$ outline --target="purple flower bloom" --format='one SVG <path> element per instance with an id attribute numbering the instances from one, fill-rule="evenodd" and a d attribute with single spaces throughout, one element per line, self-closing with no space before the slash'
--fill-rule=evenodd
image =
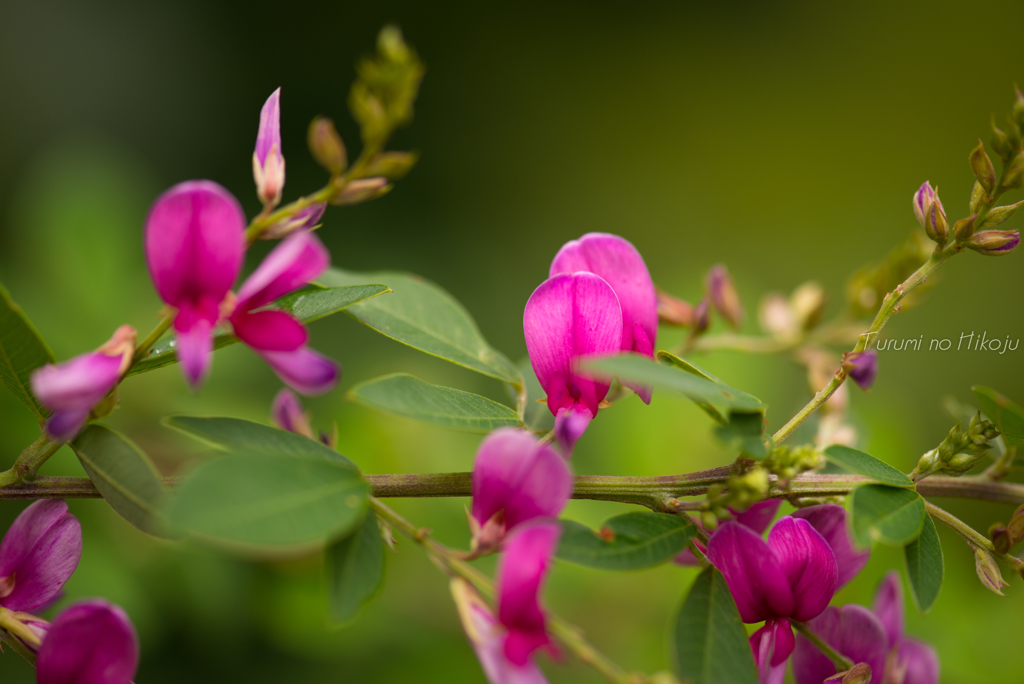
<path id="1" fill-rule="evenodd" d="M 263 240 L 280 239 L 300 230 L 312 229 L 319 223 L 326 209 L 326 203 L 321 202 L 309 205 L 301 209 L 292 216 L 280 219 L 263 230 L 259 235 L 259 239 Z"/>
<path id="2" fill-rule="evenodd" d="M 588 233 L 579 239 L 566 243 L 556 255 L 550 268 L 549 276 L 587 272 L 595 274 L 604 280 L 611 287 L 618 299 L 622 316 L 621 350 L 653 357 L 657 333 L 658 313 L 657 295 L 648 270 L 640 254 L 630 242 L 616 235 L 601 233 Z M 646 404 L 651 400 L 651 387 L 627 385 L 637 393 Z"/>
<path id="3" fill-rule="evenodd" d="M 155 201 L 146 220 L 145 248 L 149 270 L 158 294 L 168 304 L 178 310 L 173 324 L 177 342 L 176 352 L 187 380 L 194 388 L 201 383 L 208 371 L 212 355 L 213 329 L 221 317 L 221 308 L 241 268 L 244 254 L 245 218 L 239 203 L 226 189 L 210 181 L 188 181 L 172 187 Z"/>
<path id="4" fill-rule="evenodd" d="M 82 550 L 81 523 L 69 512 L 67 503 L 62 500 L 52 499 L 38 501 L 27 507 L 17 518 L 0 543 L 0 606 L 14 612 L 31 611 L 44 606 L 55 598 L 78 566 Z"/>
<path id="5" fill-rule="evenodd" d="M 529 659 L 523 664 L 519 665 L 512 663 L 505 654 L 504 643 L 506 634 L 488 606 L 465 580 L 456 578 L 451 581 L 451 590 L 465 631 L 490 684 L 547 684 L 547 680 L 533 661 Z"/>
<path id="6" fill-rule="evenodd" d="M 137 670 L 139 656 L 137 636 L 127 615 L 118 607 L 101 600 L 90 600 L 73 605 L 59 614 L 47 631 L 39 649 L 36 663 L 38 684 L 130 684 Z"/>
<path id="7" fill-rule="evenodd" d="M 310 350 L 306 345 L 308 334 L 302 323 L 285 311 L 261 309 L 267 304 L 307 284 L 329 266 L 329 254 L 318 238 L 307 231 L 302 231 L 287 238 L 278 245 L 240 288 L 234 310 L 229 319 L 236 335 L 262 357 L 285 383 L 297 391 L 308 395 L 321 394 L 333 388 L 338 378 L 338 367 L 334 362 Z"/>
<path id="8" fill-rule="evenodd" d="M 781 504 L 781 499 L 770 499 L 753 504 L 745 511 L 738 513 L 730 508 L 735 521 L 749 528 L 760 535 L 768 528 L 775 516 Z M 674 560 L 677 564 L 686 565 L 697 565 L 698 561 L 691 550 L 685 548 Z M 706 553 L 706 547 L 698 541 L 694 540 L 694 544 L 703 552 Z M 699 521 L 694 522 L 703 529 Z"/>
<path id="9" fill-rule="evenodd" d="M 852 380 L 862 389 L 867 390 L 873 385 L 877 374 L 877 352 L 873 350 L 855 352 L 848 352 L 843 355 L 842 366 Z"/>
<path id="10" fill-rule="evenodd" d="M 596 416 L 601 403 L 607 394 L 609 386 L 579 372 L 579 357 L 589 355 L 606 355 L 619 352 L 622 341 L 623 319 L 618 299 L 610 285 L 599 276 L 588 272 L 554 275 L 540 285 L 529 298 L 524 313 L 524 332 L 530 359 L 539 382 L 547 395 L 547 405 L 557 420 L 560 413 L 579 412 L 591 418 Z M 563 436 L 579 436 L 579 421 L 574 420 L 574 426 L 561 429 Z"/>
<path id="11" fill-rule="evenodd" d="M 532 654 L 539 648 L 553 646 L 546 628 L 546 619 L 539 600 L 539 596 L 561 534 L 560 525 L 552 522 L 534 522 L 519 527 L 506 539 L 497 572 L 497 588 L 498 620 L 507 632 L 504 640 L 503 651 L 505 658 L 514 665 L 521 667 L 527 664 Z"/>
<path id="12" fill-rule="evenodd" d="M 799 509 L 792 514 L 794 518 L 803 519 L 810 523 L 829 545 L 835 557 L 838 567 L 838 581 L 837 590 L 849 582 L 863 569 L 870 557 L 870 549 L 858 550 L 851 540 L 847 525 L 847 512 L 843 507 L 832 504 L 822 504 Z"/>
<path id="13" fill-rule="evenodd" d="M 548 446 L 539 442 L 527 432 L 513 428 L 502 428 L 490 434 L 481 444 L 478 450 L 473 472 L 472 522 L 475 523 L 474 543 L 485 548 L 495 546 L 507 532 L 526 522 L 543 517 L 556 517 L 564 508 L 572 492 L 573 480 L 571 472 L 564 459 Z"/>
<path id="14" fill-rule="evenodd" d="M 829 608 L 820 616 L 809 623 L 809 627 L 832 647 L 855 662 L 864 662 L 872 668 L 871 684 L 886 682 L 898 682 L 902 684 L 939 684 L 939 661 L 935 650 L 926 643 L 906 637 L 903 631 L 903 597 L 898 572 L 892 571 L 886 575 L 875 597 L 874 612 L 855 604 L 846 605 L 839 608 Z M 834 673 L 834 666 L 808 639 L 799 635 L 793 657 L 793 670 L 798 684 L 816 684 Z"/>
<path id="15" fill-rule="evenodd" d="M 266 205 L 274 206 L 279 203 L 285 182 L 285 161 L 283 157 L 280 130 L 280 88 L 277 88 L 266 101 L 261 110 L 258 133 L 253 158 L 253 172 L 259 198 Z"/>
<path id="16" fill-rule="evenodd" d="M 108 342 L 97 351 L 81 355 L 59 364 L 48 364 L 34 371 L 31 377 L 32 391 L 41 403 L 53 412 L 46 422 L 46 432 L 56 441 L 68 441 L 74 438 L 88 419 L 92 409 L 112 391 L 130 364 L 134 351 L 136 332 L 130 325 L 120 327 Z"/>

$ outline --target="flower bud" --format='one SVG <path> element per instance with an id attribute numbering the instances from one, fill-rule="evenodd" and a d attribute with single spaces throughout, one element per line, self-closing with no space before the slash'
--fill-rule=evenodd
<path id="1" fill-rule="evenodd" d="M 827 301 L 825 292 L 818 282 L 810 281 L 796 288 L 790 296 L 790 306 L 796 318 L 797 322 L 803 330 L 810 330 L 817 326 L 823 316 Z"/>
<path id="2" fill-rule="evenodd" d="M 271 419 L 274 424 L 281 429 L 302 435 L 312 439 L 314 438 L 309 418 L 300 401 L 293 392 L 286 388 L 279 391 L 272 404 Z"/>
<path id="3" fill-rule="evenodd" d="M 982 187 L 981 184 L 976 181 L 972 189 L 972 193 L 969 203 L 969 211 L 973 214 L 978 214 L 982 206 L 989 201 L 989 197 Z"/>
<path id="4" fill-rule="evenodd" d="M 849 670 L 838 673 L 824 680 L 823 684 L 869 684 L 872 679 L 872 671 L 870 666 L 866 663 L 861 662 L 856 664 Z"/>
<path id="5" fill-rule="evenodd" d="M 954 239 L 958 242 L 963 242 L 972 237 L 975 231 L 975 224 L 978 214 L 974 213 L 967 217 L 958 221 L 954 224 L 953 231 Z"/>
<path id="6" fill-rule="evenodd" d="M 366 176 L 381 176 L 391 180 L 395 180 L 403 177 L 409 173 L 418 160 L 419 154 L 415 152 L 382 152 L 374 157 L 367 167 Z"/>
<path id="7" fill-rule="evenodd" d="M 695 311 L 692 305 L 656 287 L 657 305 L 657 310 L 660 323 L 673 326 L 686 327 L 693 325 Z"/>
<path id="8" fill-rule="evenodd" d="M 708 329 L 710 325 L 710 305 L 708 299 L 704 297 L 694 310 L 694 333 L 698 334 L 702 333 Z"/>
<path id="9" fill-rule="evenodd" d="M 877 352 L 873 350 L 865 351 L 844 353 L 842 361 L 842 367 L 853 381 L 862 389 L 866 390 L 872 386 L 877 374 Z"/>
<path id="10" fill-rule="evenodd" d="M 1012 547 L 1024 539 L 1024 504 L 1016 509 L 1007 527 L 1009 537 Z"/>
<path id="11" fill-rule="evenodd" d="M 979 140 L 978 144 L 972 151 L 969 156 L 970 165 L 978 181 L 989 194 L 993 193 L 996 183 L 996 173 L 993 165 L 984 148 L 983 142 Z"/>
<path id="12" fill-rule="evenodd" d="M 383 176 L 354 180 L 344 183 L 340 192 L 328 201 L 335 206 L 341 206 L 352 205 L 378 198 L 388 193 L 392 187 Z"/>
<path id="13" fill-rule="evenodd" d="M 948 237 L 948 223 L 945 212 L 936 190 L 931 187 L 927 180 L 920 187 L 914 196 L 913 203 L 914 212 L 919 222 L 931 239 L 940 244 L 945 244 Z"/>
<path id="14" fill-rule="evenodd" d="M 327 205 L 321 201 L 303 208 L 293 215 L 274 222 L 259 233 L 258 239 L 263 240 L 281 239 L 299 230 L 312 229 L 317 226 L 323 216 Z"/>
<path id="15" fill-rule="evenodd" d="M 986 230 L 978 233 L 965 242 L 965 246 L 981 254 L 988 256 L 1002 256 L 1015 250 L 1020 242 L 1019 231 Z"/>
<path id="16" fill-rule="evenodd" d="M 1016 152 L 1014 143 L 1010 140 L 1009 136 L 997 126 L 993 115 L 991 122 L 991 126 L 993 134 L 990 144 L 1005 164 Z"/>
<path id="17" fill-rule="evenodd" d="M 1024 200 L 1014 204 L 992 208 L 987 214 L 978 228 L 985 228 L 995 226 L 1000 224 L 1011 218 L 1024 203 Z"/>
<path id="18" fill-rule="evenodd" d="M 270 95 L 261 109 L 259 126 L 255 149 L 253 155 L 253 172 L 259 199 L 267 206 L 276 206 L 280 201 L 285 181 L 285 162 L 282 153 L 280 130 L 280 87 Z"/>
<path id="19" fill-rule="evenodd" d="M 996 551 L 1003 554 L 1008 553 L 1012 545 L 1009 538 L 1008 529 L 1000 523 L 995 523 L 988 529 L 988 535 Z"/>
<path id="20" fill-rule="evenodd" d="M 979 579 L 984 586 L 998 595 L 1003 596 L 1002 588 L 1010 586 L 1002 577 L 1001 573 L 995 560 L 988 551 L 977 546 L 975 550 L 976 572 Z"/>
<path id="21" fill-rule="evenodd" d="M 1019 88 L 1015 85 L 1016 98 L 1013 106 L 1011 112 L 1012 119 L 1020 128 L 1024 129 L 1024 95 Z"/>
<path id="22" fill-rule="evenodd" d="M 706 284 L 708 295 L 713 306 L 733 328 L 737 328 L 741 325 L 743 318 L 743 310 L 741 302 L 732 279 L 726 268 L 723 264 L 717 264 L 709 271 Z"/>
<path id="23" fill-rule="evenodd" d="M 344 144 L 338 133 L 332 120 L 325 117 L 318 117 L 313 119 L 308 130 L 308 146 L 315 160 L 325 169 L 334 176 L 340 175 L 347 167 L 347 152 Z"/>

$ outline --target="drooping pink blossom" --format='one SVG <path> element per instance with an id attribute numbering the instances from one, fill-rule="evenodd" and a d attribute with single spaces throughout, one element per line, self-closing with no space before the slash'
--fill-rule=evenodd
<path id="1" fill-rule="evenodd" d="M 48 364 L 34 371 L 30 380 L 33 393 L 40 402 L 52 412 L 46 423 L 46 431 L 51 438 L 57 441 L 69 441 L 75 437 L 88 419 L 93 408 L 115 388 L 124 372 L 129 368 L 134 351 L 136 333 L 132 326 L 120 326 L 109 341 L 94 352 L 87 353 L 58 364 Z"/>
<path id="2" fill-rule="evenodd" d="M 803 519 L 810 523 L 814 528 L 826 541 L 834 554 L 838 568 L 838 581 L 837 590 L 851 581 L 866 565 L 870 557 L 870 549 L 861 550 L 856 547 L 850 536 L 847 521 L 847 512 L 843 507 L 833 504 L 820 504 L 799 509 L 792 514 L 794 518 Z"/>
<path id="3" fill-rule="evenodd" d="M 56 598 L 77 567 L 82 554 L 82 538 L 80 522 L 69 511 L 66 501 L 56 499 L 37 501 L 26 508 L 15 520 L 0 543 L 0 606 L 14 612 L 31 611 L 44 606 Z"/>
<path id="4" fill-rule="evenodd" d="M 738 513 L 730 509 L 734 516 L 735 521 L 749 528 L 761 536 L 769 527 L 781 504 L 781 499 L 768 499 L 751 505 L 744 511 Z M 679 565 L 695 565 L 699 564 L 691 549 L 684 549 L 674 560 Z M 695 539 L 694 543 L 700 551 L 706 553 L 706 546 Z M 699 521 L 694 522 L 703 529 Z"/>
<path id="5" fill-rule="evenodd" d="M 606 355 L 620 351 L 623 319 L 617 296 L 609 284 L 600 277 L 590 272 L 577 272 L 572 274 L 559 274 L 548 279 L 535 290 L 527 303 L 524 314 L 524 332 L 530 359 L 539 382 L 547 395 L 547 405 L 556 419 L 556 434 L 559 430 L 558 423 L 569 420 L 574 422 L 570 428 L 561 430 L 562 434 L 577 439 L 590 419 L 594 418 L 609 389 L 609 385 L 582 373 L 579 367 L 580 357 L 590 355 Z M 570 417 L 571 413 L 581 414 L 582 419 Z M 562 445 L 571 451 L 572 443 Z"/>
<path id="6" fill-rule="evenodd" d="M 515 666 L 524 666 L 537 649 L 553 646 L 547 631 L 546 617 L 540 602 L 540 594 L 561 534 L 561 527 L 555 522 L 533 522 L 520 526 L 506 538 L 497 572 L 497 596 L 498 620 L 506 633 L 503 645 L 503 654 Z"/>
<path id="7" fill-rule="evenodd" d="M 245 217 L 240 205 L 226 189 L 211 181 L 186 181 L 171 188 L 155 200 L 146 220 L 145 248 L 149 270 L 157 292 L 164 301 L 177 310 L 173 324 L 176 340 L 176 352 L 186 379 L 192 387 L 197 387 L 208 373 L 213 352 L 213 329 L 221 318 L 225 301 L 240 270 L 244 255 Z"/>
<path id="8" fill-rule="evenodd" d="M 89 600 L 71 606 L 60 613 L 46 631 L 39 649 L 36 663 L 38 684 L 131 684 L 137 669 L 139 657 L 138 639 L 130 620 L 121 608 L 101 600 Z"/>
<path id="9" fill-rule="evenodd" d="M 280 130 L 280 87 L 268 97 L 261 110 L 257 138 L 253 158 L 253 172 L 259 198 L 266 206 L 276 206 L 280 201 L 285 181 L 285 161 L 283 157 Z"/>
<path id="10" fill-rule="evenodd" d="M 504 536 L 522 524 L 538 518 L 556 517 L 564 508 L 573 490 L 573 476 L 565 460 L 546 444 L 542 444 L 528 432 L 513 428 L 502 428 L 493 432 L 481 443 L 476 456 L 473 473 L 472 520 L 474 524 L 474 541 L 478 547 L 495 547 Z"/>
<path id="11" fill-rule="evenodd" d="M 594 273 L 608 283 L 618 298 L 622 315 L 621 350 L 653 357 L 657 334 L 658 312 L 657 294 L 644 260 L 632 244 L 620 236 L 602 233 L 589 233 L 578 239 L 566 243 L 555 256 L 550 268 L 549 276 L 582 272 Z M 651 398 L 651 388 L 639 385 L 627 384 L 648 404 Z"/>

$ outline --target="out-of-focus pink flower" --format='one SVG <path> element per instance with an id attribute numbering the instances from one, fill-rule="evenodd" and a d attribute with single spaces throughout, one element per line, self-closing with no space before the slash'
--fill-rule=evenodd
<path id="1" fill-rule="evenodd" d="M 781 499 L 769 499 L 753 504 L 744 511 L 739 513 L 730 509 L 734 516 L 735 521 L 751 529 L 759 535 L 763 534 L 768 528 L 775 516 L 781 504 Z M 684 549 L 674 560 L 677 564 L 686 565 L 695 565 L 699 564 L 691 549 Z M 706 547 L 698 541 L 693 541 L 700 551 L 706 553 Z M 698 520 L 693 522 L 704 529 Z"/>
<path id="2" fill-rule="evenodd" d="M 134 351 L 136 332 L 131 326 L 120 326 L 109 341 L 96 351 L 78 356 L 59 364 L 48 364 L 34 371 L 31 377 L 32 390 L 37 399 L 53 413 L 46 422 L 46 431 L 55 441 L 69 441 L 75 437 L 88 419 L 92 409 L 112 391 L 129 367 Z"/>
<path id="3" fill-rule="evenodd" d="M 67 503 L 63 499 L 39 500 L 30 505 L 18 516 L 0 543 L 0 606 L 14 612 L 31 611 L 44 606 L 54 599 L 77 568 L 82 553 L 82 539 L 80 522 L 69 512 Z"/>
<path id="4" fill-rule="evenodd" d="M 573 490 L 573 477 L 565 460 L 549 446 L 541 443 L 527 432 L 513 428 L 501 428 L 488 435 L 478 449 L 473 472 L 472 521 L 474 525 L 474 545 L 479 548 L 492 548 L 498 545 L 503 537 L 522 524 L 538 518 L 556 517 L 564 508 Z"/>
<path id="5" fill-rule="evenodd" d="M 259 198 L 265 205 L 276 206 L 280 201 L 285 181 L 285 161 L 283 157 L 280 130 L 280 87 L 268 97 L 261 110 L 258 133 L 253 158 L 253 172 Z"/>
<path id="6" fill-rule="evenodd" d="M 848 352 L 843 355 L 842 366 L 852 380 L 862 389 L 867 390 L 873 385 L 877 374 L 878 366 L 877 351 L 873 350 L 854 352 Z"/>
<path id="7" fill-rule="evenodd" d="M 716 264 L 709 272 L 707 278 L 707 293 L 711 303 L 714 307 L 733 328 L 739 328 L 743 320 L 744 314 L 741 301 L 730 274 L 723 264 Z"/>
<path id="8" fill-rule="evenodd" d="M 308 415 L 293 392 L 287 389 L 281 389 L 275 397 L 272 405 L 271 416 L 273 422 L 278 428 L 313 438 L 313 434 Z"/>
<path id="9" fill-rule="evenodd" d="M 607 394 L 610 385 L 580 373 L 579 362 L 580 356 L 613 354 L 621 349 L 623 320 L 618 298 L 610 285 L 599 276 L 589 272 L 554 275 L 540 285 L 530 297 L 524 312 L 524 333 L 531 362 L 539 382 L 547 394 L 547 404 L 557 421 L 574 420 L 573 428 L 561 430 L 564 435 L 578 437 L 582 431 L 576 423 L 582 422 L 566 416 L 573 412 L 584 414 L 589 420 L 596 416 L 600 405 Z"/>
<path id="10" fill-rule="evenodd" d="M 547 684 L 547 680 L 536 665 L 531 659 L 520 665 L 511 662 L 505 654 L 504 643 L 507 635 L 487 605 L 467 582 L 459 578 L 454 578 L 450 584 L 452 593 L 465 631 L 490 684 Z"/>
<path id="11" fill-rule="evenodd" d="M 519 668 L 526 665 L 535 651 L 543 647 L 553 647 L 546 628 L 546 618 L 540 603 L 540 594 L 561 534 L 561 527 L 555 522 L 534 522 L 520 526 L 506 539 L 497 572 L 497 588 L 498 620 L 506 632 L 502 651 L 508 661 Z"/>
<path id="12" fill-rule="evenodd" d="M 177 309 L 173 326 L 176 338 L 176 352 L 186 379 L 192 387 L 197 387 L 208 373 L 213 349 L 213 329 L 222 316 L 222 307 L 241 268 L 244 255 L 245 218 L 239 202 L 225 189 L 212 181 L 187 181 L 171 188 L 154 201 L 146 221 L 145 248 L 149 270 L 158 294 L 168 304 Z"/>
<path id="13" fill-rule="evenodd" d="M 138 639 L 130 620 L 121 608 L 101 600 L 90 600 L 73 605 L 61 612 L 46 631 L 39 649 L 36 663 L 38 684 L 131 684 L 137 669 L 139 657 Z"/>
<path id="14" fill-rule="evenodd" d="M 601 233 L 589 233 L 578 239 L 566 243 L 556 255 L 550 268 L 549 276 L 582 272 L 594 273 L 608 283 L 618 298 L 622 316 L 621 350 L 653 357 L 657 334 L 658 312 L 657 294 L 648 270 L 640 254 L 630 242 L 616 235 Z M 651 387 L 627 384 L 648 404 L 651 398 Z"/>
<path id="15" fill-rule="evenodd" d="M 309 283 L 329 266 L 329 254 L 319 239 L 307 231 L 301 231 L 290 236 L 279 244 L 239 289 L 234 309 L 229 318 L 236 336 L 260 355 L 285 383 L 300 393 L 310 395 L 321 394 L 332 389 L 338 380 L 339 370 L 335 362 L 307 348 L 308 334 L 302 323 L 284 311 L 262 308 L 275 300 Z"/>

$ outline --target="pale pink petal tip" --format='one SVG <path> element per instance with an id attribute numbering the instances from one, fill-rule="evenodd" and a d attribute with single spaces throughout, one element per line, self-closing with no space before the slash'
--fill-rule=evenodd
<path id="1" fill-rule="evenodd" d="M 340 379 L 341 371 L 337 363 L 331 359 L 319 354 L 308 347 L 304 346 L 294 351 L 270 351 L 256 350 L 283 382 L 297 392 L 309 396 L 321 395 L 332 390 Z"/>

